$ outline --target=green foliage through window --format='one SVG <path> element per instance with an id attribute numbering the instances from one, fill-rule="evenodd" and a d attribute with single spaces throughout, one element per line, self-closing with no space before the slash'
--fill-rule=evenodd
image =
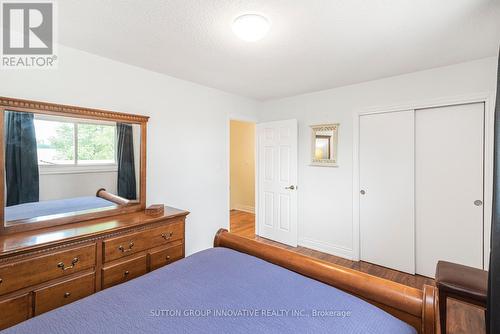
<path id="1" fill-rule="evenodd" d="M 115 138 L 116 136 L 115 131 L 116 127 L 108 125 L 84 124 L 78 124 L 78 161 L 114 161 L 115 151 Z"/>
<path id="2" fill-rule="evenodd" d="M 40 119 L 35 120 L 35 129 L 37 138 L 37 142 L 39 163 L 52 165 L 57 164 L 74 164 L 76 159 L 78 164 L 86 164 L 115 163 L 116 129 L 116 125 L 100 124 L 64 122 Z"/>
<path id="3" fill-rule="evenodd" d="M 68 123 L 60 122 L 55 129 L 56 131 L 55 135 L 48 138 L 48 148 L 52 148 L 55 149 L 55 154 L 54 156 L 55 160 L 72 161 L 74 160 L 74 124 Z M 40 148 L 40 145 L 37 146 Z"/>

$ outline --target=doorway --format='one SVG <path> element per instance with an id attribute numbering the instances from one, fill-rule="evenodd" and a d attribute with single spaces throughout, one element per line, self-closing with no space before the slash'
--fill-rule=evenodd
<path id="1" fill-rule="evenodd" d="M 230 120 L 230 155 L 229 159 L 230 181 L 230 231 L 236 234 L 250 238 L 255 238 L 255 138 L 256 124 L 251 122 L 235 120 Z"/>

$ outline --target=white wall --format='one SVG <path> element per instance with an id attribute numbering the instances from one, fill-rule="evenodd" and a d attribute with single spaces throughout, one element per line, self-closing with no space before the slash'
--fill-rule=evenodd
<path id="1" fill-rule="evenodd" d="M 213 236 L 218 228 L 228 226 L 229 199 L 228 195 L 229 119 L 257 120 L 256 109 L 260 121 L 296 118 L 299 122 L 299 237 L 301 245 L 348 257 L 352 256 L 353 243 L 352 218 L 352 174 L 353 114 L 367 108 L 425 101 L 439 98 L 486 92 L 493 93 L 496 83 L 496 58 L 491 58 L 314 93 L 261 103 L 181 80 L 145 70 L 73 49 L 60 46 L 59 51 L 59 68 L 55 70 L 0 70 L 0 95 L 148 115 L 152 117 L 148 129 L 148 203 L 163 203 L 192 211 L 187 221 L 187 254 L 191 253 L 211 246 Z M 309 124 L 341 122 L 339 137 L 339 168 L 309 167 L 310 142 Z"/>
<path id="2" fill-rule="evenodd" d="M 299 243 L 305 246 L 349 258 L 353 256 L 354 241 L 353 226 L 353 133 L 354 115 L 358 112 L 377 107 L 423 103 L 432 100 L 482 93 L 494 94 L 496 85 L 497 58 L 493 57 L 470 62 L 349 86 L 262 103 L 259 113 L 259 122 L 296 118 L 299 124 L 299 164 L 298 168 L 299 202 L 298 214 L 299 224 Z M 310 124 L 337 123 L 341 124 L 339 130 L 339 168 L 314 167 L 310 166 Z"/>
<path id="3" fill-rule="evenodd" d="M 39 177 L 39 197 L 40 201 L 61 199 L 85 196 L 95 196 L 98 189 L 103 188 L 112 193 L 117 194 L 117 171 L 111 171 L 109 172 L 75 173 L 47 174 L 41 173 Z"/>
<path id="4" fill-rule="evenodd" d="M 107 59 L 77 50 L 59 46 L 59 67 L 55 70 L 0 70 L 0 95 L 21 98 L 147 115 L 151 117 L 148 129 L 147 203 L 162 203 L 191 211 L 186 223 L 186 254 L 210 247 L 216 231 L 221 227 L 228 227 L 229 202 L 228 195 L 228 120 L 231 115 L 254 120 L 257 103 L 251 100 Z M 151 54 L 152 61 L 168 61 L 156 57 Z"/>

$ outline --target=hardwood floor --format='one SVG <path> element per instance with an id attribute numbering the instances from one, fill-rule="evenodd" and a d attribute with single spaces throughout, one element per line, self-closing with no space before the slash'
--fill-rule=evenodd
<path id="1" fill-rule="evenodd" d="M 412 275 L 361 261 L 352 261 L 328 254 L 303 247 L 292 247 L 275 242 L 255 235 L 255 219 L 254 214 L 233 210 L 230 213 L 230 231 L 241 236 L 257 240 L 261 242 L 284 248 L 306 255 L 339 265 L 353 269 L 390 280 L 413 287 L 421 289 L 424 284 L 434 285 L 434 280 L 420 275 Z M 456 334 L 480 334 L 485 333 L 484 316 L 483 310 L 474 306 L 453 300 L 448 299 L 448 308 L 447 333 Z"/>
<path id="2" fill-rule="evenodd" d="M 230 210 L 230 231 L 238 235 L 254 239 L 255 237 L 255 215 L 250 213 L 245 212 L 236 210 Z"/>

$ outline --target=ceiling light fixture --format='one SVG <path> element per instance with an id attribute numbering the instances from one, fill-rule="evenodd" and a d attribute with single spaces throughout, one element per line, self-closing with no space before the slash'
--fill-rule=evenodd
<path id="1" fill-rule="evenodd" d="M 260 40 L 266 36 L 270 29 L 271 24 L 269 20 L 265 17 L 261 15 L 255 14 L 246 14 L 238 17 L 233 21 L 232 29 L 236 36 L 245 41 L 250 42 L 254 42 Z"/>

